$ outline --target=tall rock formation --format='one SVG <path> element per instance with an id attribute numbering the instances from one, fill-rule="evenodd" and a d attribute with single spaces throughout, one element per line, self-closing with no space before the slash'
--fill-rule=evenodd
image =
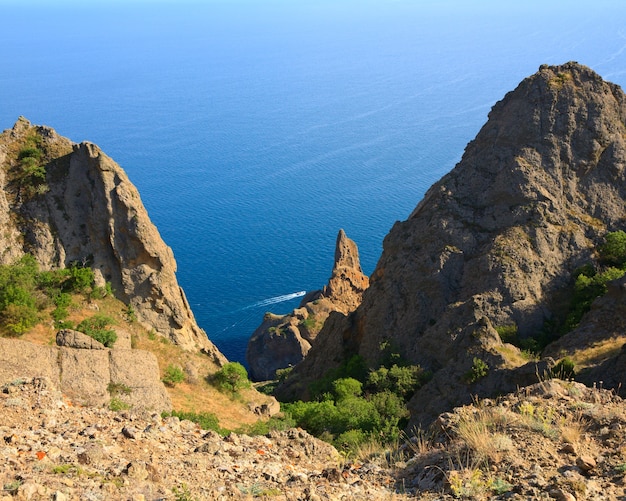
<path id="1" fill-rule="evenodd" d="M 286 315 L 266 314 L 263 322 L 255 331 L 249 340 L 246 355 L 250 370 L 250 377 L 257 381 L 273 379 L 277 370 L 295 365 L 304 359 L 329 315 L 334 311 L 346 316 L 360 304 L 364 290 L 368 288 L 369 280 L 362 272 L 357 246 L 355 242 L 348 238 L 342 228 L 337 236 L 335 254 L 335 262 L 329 282 L 321 291 L 315 291 L 306 295 L 297 309 Z"/>
<path id="2" fill-rule="evenodd" d="M 176 266 L 172 251 L 163 241 L 148 216 L 137 191 L 122 169 L 96 146 L 90 143 L 74 144 L 48 127 L 34 126 L 21 117 L 12 129 L 0 134 L 0 246 L 3 250 L 0 256 L 0 263 L 10 263 L 25 253 L 33 254 L 44 269 L 62 268 L 76 262 L 90 266 L 94 271 L 98 285 L 110 282 L 118 298 L 133 307 L 138 320 L 186 349 L 203 349 L 219 364 L 226 360 L 198 326 L 175 276 Z"/>
<path id="3" fill-rule="evenodd" d="M 568 284 L 573 270 L 591 257 L 606 232 L 623 228 L 626 211 L 626 97 L 618 86 L 607 82 L 591 70 L 574 62 L 558 66 L 543 66 L 494 106 L 485 125 L 468 145 L 459 164 L 431 188 L 406 221 L 396 223 L 384 241 L 384 249 L 360 306 L 348 317 L 329 320 L 306 358 L 279 391 L 283 397 L 302 396 L 307 381 L 317 378 L 351 354 L 359 353 L 374 367 L 381 355 L 380 345 L 390 345 L 406 359 L 434 372 L 434 378 L 415 394 L 410 404 L 414 423 L 429 421 L 439 412 L 469 400 L 473 394 L 486 395 L 506 391 L 534 372 L 511 345 L 503 345 L 495 328 L 514 325 L 522 337 L 536 334 L 552 316 L 555 293 Z M 472 369 L 475 358 L 489 365 L 488 375 L 468 385 L 466 375 Z"/>

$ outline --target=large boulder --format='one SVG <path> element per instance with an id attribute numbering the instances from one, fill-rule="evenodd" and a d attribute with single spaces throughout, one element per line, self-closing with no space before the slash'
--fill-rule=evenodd
<path id="1" fill-rule="evenodd" d="M 58 346 L 62 346 L 70 348 L 83 349 L 92 349 L 103 350 L 107 348 L 104 345 L 90 336 L 78 331 L 70 329 L 60 329 L 56 335 L 56 343 Z"/>

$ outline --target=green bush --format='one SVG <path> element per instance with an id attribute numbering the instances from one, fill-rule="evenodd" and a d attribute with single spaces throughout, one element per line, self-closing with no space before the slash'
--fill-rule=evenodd
<path id="1" fill-rule="evenodd" d="M 32 255 L 25 255 L 13 265 L 0 265 L 0 329 L 4 334 L 13 335 L 21 335 L 42 320 L 41 314 L 42 310 L 54 305 L 51 316 L 59 328 L 69 314 L 68 309 L 72 302 L 71 293 L 76 292 L 84 292 L 93 287 L 94 272 L 90 269 L 75 266 L 65 269 L 39 271 L 38 263 Z M 115 337 L 112 332 L 105 329 L 105 332 L 98 332 L 94 335 L 101 337 L 107 345 L 112 345 Z M 100 329 L 87 323 L 84 328 Z M 24 158 L 33 158 L 26 155 Z"/>
<path id="2" fill-rule="evenodd" d="M 2 320 L 5 327 L 8 331 L 10 335 L 20 336 L 36 325 L 39 319 L 37 311 L 34 307 L 22 304 L 9 304 L 2 310 Z"/>
<path id="3" fill-rule="evenodd" d="M 259 420 L 252 424 L 247 426 L 244 426 L 236 430 L 236 433 L 249 435 L 250 436 L 255 436 L 266 435 L 272 431 L 283 431 L 298 426 L 291 416 L 287 414 L 282 417 L 271 416 L 267 421 Z"/>
<path id="4" fill-rule="evenodd" d="M 28 158 L 40 159 L 43 153 L 36 147 L 30 146 L 26 146 L 20 150 L 18 156 L 18 160 L 22 160 Z"/>
<path id="5" fill-rule="evenodd" d="M 76 328 L 79 331 L 84 333 L 98 341 L 107 347 L 112 347 L 117 339 L 117 335 L 114 330 L 107 328 L 111 325 L 115 323 L 113 319 L 107 316 L 101 314 L 97 314 L 80 322 Z"/>
<path id="6" fill-rule="evenodd" d="M 599 253 L 601 262 L 606 265 L 622 268 L 626 265 L 626 232 L 620 230 L 606 235 L 604 244 L 599 247 Z"/>
<path id="7" fill-rule="evenodd" d="M 338 451 L 351 452 L 356 451 L 356 450 L 370 439 L 370 435 L 359 429 L 352 429 L 354 430 L 349 430 L 340 434 L 333 442 Z"/>
<path id="8" fill-rule="evenodd" d="M 329 370 L 321 379 L 310 384 L 309 389 L 311 396 L 315 399 L 320 397 L 326 393 L 331 393 L 333 390 L 333 382 L 338 379 L 345 378 L 353 378 L 363 382 L 366 380 L 368 372 L 367 365 L 362 357 L 358 355 L 354 355 L 344 362 L 337 368 Z"/>
<path id="9" fill-rule="evenodd" d="M 180 366 L 171 364 L 164 370 L 164 375 L 162 379 L 163 383 L 168 386 L 173 387 L 177 384 L 185 381 L 185 374 L 183 370 Z"/>
<path id="10" fill-rule="evenodd" d="M 488 374 L 489 367 L 481 358 L 473 357 L 473 363 L 472 368 L 464 375 L 464 379 L 470 384 L 475 382 L 484 377 Z"/>
<path id="11" fill-rule="evenodd" d="M 237 362 L 228 362 L 220 370 L 215 373 L 213 380 L 220 389 L 234 393 L 236 393 L 243 389 L 251 386 L 247 371 L 243 365 Z"/>
<path id="12" fill-rule="evenodd" d="M 351 397 L 359 397 L 362 393 L 362 383 L 354 378 L 343 378 L 337 380 L 333 382 L 333 391 L 336 401 L 341 401 Z"/>
<path id="13" fill-rule="evenodd" d="M 518 328 L 516 324 L 511 324 L 507 325 L 496 326 L 495 329 L 499 336 L 502 342 L 506 343 L 510 343 L 515 345 L 519 342 L 518 335 Z"/>
<path id="14" fill-rule="evenodd" d="M 115 395 L 114 397 L 111 397 L 109 404 L 109 409 L 113 411 L 118 411 L 127 410 L 131 408 L 131 405 L 125 402 Z"/>
<path id="15" fill-rule="evenodd" d="M 551 377 L 560 379 L 565 380 L 573 378 L 575 374 L 575 364 L 570 358 L 566 357 L 558 362 L 551 370 L 550 373 Z"/>
<path id="16" fill-rule="evenodd" d="M 397 394 L 403 398 L 408 398 L 422 385 L 430 378 L 430 374 L 425 371 L 420 367 L 415 365 L 399 366 L 395 364 L 389 368 L 383 367 L 370 372 L 367 381 L 367 388 L 377 392 L 391 391 Z"/>
<path id="17" fill-rule="evenodd" d="M 36 194 L 43 193 L 48 190 L 45 184 L 46 174 L 45 166 L 41 161 L 43 153 L 37 146 L 37 141 L 27 141 L 26 145 L 21 149 L 17 156 L 18 162 L 18 167 L 15 172 L 14 178 L 18 183 L 23 194 L 27 197 L 31 197 Z"/>
<path id="18" fill-rule="evenodd" d="M 85 292 L 89 289 L 93 288 L 94 282 L 94 273 L 92 269 L 88 267 L 81 267 L 77 265 L 72 265 L 69 269 L 69 278 L 64 283 L 64 290 L 67 292 Z"/>
<path id="19" fill-rule="evenodd" d="M 105 286 L 93 286 L 90 293 L 89 292 L 89 297 L 93 299 L 102 299 L 108 296 L 113 296 L 114 294 L 111 283 L 106 281 Z"/>
<path id="20" fill-rule="evenodd" d="M 202 429 L 215 431 L 221 435 L 225 435 L 229 433 L 229 431 L 221 427 L 218 419 L 214 414 L 206 412 L 197 413 L 195 412 L 174 411 L 170 412 L 162 412 L 162 418 L 171 417 L 177 417 L 181 420 L 187 420 L 198 424 Z"/>
<path id="21" fill-rule="evenodd" d="M 574 289 L 570 303 L 569 312 L 566 317 L 564 328 L 561 333 L 569 332 L 577 327 L 584 314 L 591 310 L 591 305 L 595 299 L 605 294 L 607 290 L 607 284 L 611 281 L 620 278 L 624 275 L 625 271 L 614 267 L 609 267 L 600 272 L 589 276 L 581 272 L 575 280 Z"/>

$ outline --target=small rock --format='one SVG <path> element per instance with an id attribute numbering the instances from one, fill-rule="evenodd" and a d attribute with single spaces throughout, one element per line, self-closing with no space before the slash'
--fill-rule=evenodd
<path id="1" fill-rule="evenodd" d="M 148 478 L 149 474 L 144 463 L 139 461 L 134 461 L 129 463 L 126 469 L 126 474 L 131 478 L 142 481 Z"/>
<path id="2" fill-rule="evenodd" d="M 86 436 L 90 438 L 94 438 L 97 432 L 97 428 L 93 426 L 89 426 L 80 432 L 80 435 Z"/>
<path id="3" fill-rule="evenodd" d="M 576 465 L 582 470 L 586 472 L 593 470 L 596 466 L 596 462 L 594 458 L 588 455 L 580 455 L 576 460 Z"/>
<path id="4" fill-rule="evenodd" d="M 138 435 L 139 431 L 135 428 L 131 426 L 126 426 L 122 428 L 122 434 L 127 438 L 132 439 L 136 439 Z"/>
<path id="5" fill-rule="evenodd" d="M 88 443 L 85 447 L 81 449 L 77 452 L 77 456 L 79 463 L 87 465 L 91 465 L 96 464 L 102 459 L 103 453 L 102 447 L 100 444 L 92 443 Z"/>
<path id="6" fill-rule="evenodd" d="M 56 501 L 68 501 L 68 498 L 64 493 L 60 491 L 56 491 L 53 495 L 53 500 Z"/>
<path id="7" fill-rule="evenodd" d="M 574 445 L 575 444 L 567 443 L 562 447 L 561 451 L 568 454 L 575 454 L 577 453 L 576 448 Z"/>
<path id="8" fill-rule="evenodd" d="M 570 493 L 559 488 L 560 489 L 556 489 L 550 490 L 549 494 L 550 496 L 558 501 L 576 501 L 576 498 Z"/>

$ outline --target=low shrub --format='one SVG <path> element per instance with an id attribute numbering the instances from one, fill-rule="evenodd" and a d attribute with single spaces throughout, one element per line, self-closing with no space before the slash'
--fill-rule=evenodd
<path id="1" fill-rule="evenodd" d="M 575 375 L 575 364 L 569 357 L 565 357 L 558 362 L 551 370 L 550 373 L 551 377 L 560 379 L 565 380 L 573 378 Z"/>
<path id="2" fill-rule="evenodd" d="M 474 357 L 472 367 L 464 376 L 465 381 L 471 384 L 486 376 L 488 373 L 489 367 L 486 362 L 479 358 Z"/>
<path id="3" fill-rule="evenodd" d="M 608 233 L 605 237 L 605 242 L 598 249 L 601 263 L 606 265 L 620 268 L 624 268 L 626 265 L 626 232 L 619 230 L 619 231 Z"/>
<path id="4" fill-rule="evenodd" d="M 177 365 L 171 364 L 164 370 L 164 375 L 162 379 L 163 383 L 168 386 L 173 387 L 177 384 L 181 383 L 185 381 L 185 374 L 182 368 Z"/>
<path id="5" fill-rule="evenodd" d="M 117 339 L 117 335 L 114 330 L 107 328 L 115 323 L 113 319 L 105 315 L 98 314 L 83 320 L 76 327 L 77 330 L 84 333 L 98 341 L 108 348 L 112 347 Z"/>
<path id="6" fill-rule="evenodd" d="M 249 388 L 251 384 L 249 380 L 247 371 L 243 365 L 237 362 L 228 362 L 220 370 L 216 372 L 212 379 L 220 390 L 236 393 L 245 388 Z"/>
<path id="7" fill-rule="evenodd" d="M 187 420 L 198 424 L 202 429 L 215 431 L 221 435 L 226 435 L 230 432 L 220 426 L 218 418 L 214 414 L 207 412 L 195 413 L 197 412 L 174 411 L 169 412 L 162 412 L 162 418 L 172 417 L 176 417 L 182 420 Z"/>

